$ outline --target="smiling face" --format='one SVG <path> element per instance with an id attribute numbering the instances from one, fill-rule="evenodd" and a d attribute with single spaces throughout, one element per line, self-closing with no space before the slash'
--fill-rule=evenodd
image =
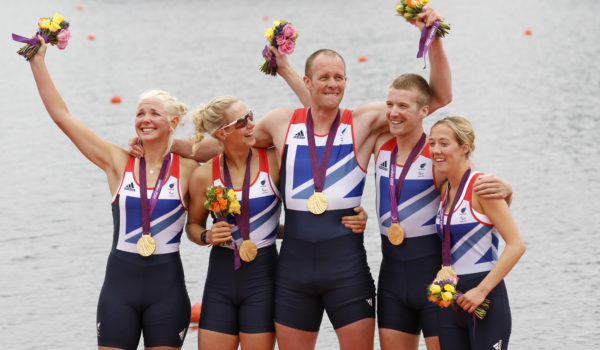
<path id="1" fill-rule="evenodd" d="M 310 76 L 304 76 L 304 82 L 311 95 L 311 104 L 316 107 L 328 109 L 338 108 L 343 97 L 346 83 L 345 68 L 343 61 L 338 57 L 334 55 L 320 54 L 312 62 L 310 72 Z"/>
<path id="2" fill-rule="evenodd" d="M 255 144 L 256 140 L 254 136 L 255 123 L 249 118 L 245 127 L 237 128 L 235 124 L 228 126 L 225 128 L 217 130 L 215 134 L 219 139 L 229 146 L 243 145 L 249 147 L 253 146 Z M 241 101 L 237 101 L 225 110 L 223 114 L 223 119 L 224 125 L 232 124 L 235 121 L 246 116 L 250 112 L 247 106 Z"/>
<path id="3" fill-rule="evenodd" d="M 163 102 L 157 98 L 148 98 L 140 101 L 137 108 L 135 123 L 136 132 L 139 138 L 143 142 L 147 142 L 168 141 L 170 135 L 177 125 L 179 116 L 169 116 L 167 113 L 166 108 Z"/>
<path id="4" fill-rule="evenodd" d="M 459 144 L 456 134 L 451 127 L 444 123 L 438 123 L 432 127 L 429 137 L 430 152 L 435 166 L 439 171 L 446 175 L 452 172 L 453 169 L 461 169 L 466 162 L 470 147 L 468 143 Z"/>
<path id="5" fill-rule="evenodd" d="M 420 107 L 417 101 L 418 97 L 417 93 L 412 90 L 390 88 L 388 93 L 386 115 L 391 134 L 398 136 L 407 136 L 416 133 L 422 133 L 422 120 L 428 115 L 428 106 L 424 106 Z"/>

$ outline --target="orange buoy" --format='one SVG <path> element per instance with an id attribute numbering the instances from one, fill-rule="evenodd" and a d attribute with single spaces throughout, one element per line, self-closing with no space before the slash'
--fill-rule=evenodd
<path id="1" fill-rule="evenodd" d="M 264 15 L 262 19 L 264 20 L 262 21 L 268 21 L 269 20 L 269 16 L 265 15 L 265 17 Z"/>
<path id="2" fill-rule="evenodd" d="M 530 29 L 526 29 L 524 33 L 524 34 L 528 36 L 532 35 L 532 30 Z"/>
<path id="3" fill-rule="evenodd" d="M 191 306 L 191 317 L 190 322 L 199 322 L 200 315 L 201 311 L 201 303 L 197 303 Z"/>
<path id="4" fill-rule="evenodd" d="M 363 55 L 361 55 L 360 57 L 359 55 L 358 61 L 361 62 L 365 62 L 367 61 L 367 57 Z"/>
<path id="5" fill-rule="evenodd" d="M 92 40 L 91 41 L 95 40 L 95 36 L 91 34 L 87 36 L 88 40 Z"/>
<path id="6" fill-rule="evenodd" d="M 83 10 L 83 6 L 79 5 L 78 4 L 77 9 L 78 11 L 82 11 Z"/>
<path id="7" fill-rule="evenodd" d="M 121 97 L 117 95 L 116 95 L 112 96 L 112 97 L 110 101 L 114 104 L 121 103 Z"/>

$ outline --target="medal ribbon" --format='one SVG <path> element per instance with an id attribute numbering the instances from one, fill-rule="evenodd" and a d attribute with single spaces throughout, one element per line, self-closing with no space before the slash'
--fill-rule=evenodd
<path id="1" fill-rule="evenodd" d="M 423 57 L 425 63 L 424 70 L 426 67 L 426 60 L 425 56 L 437 33 L 439 26 L 439 22 L 436 20 L 431 27 L 424 26 L 422 30 L 420 40 L 418 53 L 417 58 Z"/>
<path id="2" fill-rule="evenodd" d="M 456 205 L 461 196 L 471 171 L 471 167 L 468 167 L 463 176 L 461 180 L 453 201 L 449 211 L 447 219 L 444 225 L 444 218 L 446 202 L 450 192 L 450 183 L 448 183 L 446 195 L 442 204 L 442 212 L 440 222 L 440 231 L 443 232 L 442 253 L 442 266 L 451 266 L 451 256 L 450 252 L 451 248 L 451 242 L 450 238 L 451 234 L 450 229 L 453 212 Z"/>
<path id="3" fill-rule="evenodd" d="M 140 190 L 140 194 L 142 217 L 142 234 L 150 235 L 150 220 L 158 199 L 161 190 L 164 184 L 171 160 L 171 155 L 169 152 L 165 157 L 161 167 L 155 186 L 151 195 L 150 206 L 148 209 L 147 186 L 145 157 L 140 158 L 139 170 Z"/>
<path id="4" fill-rule="evenodd" d="M 314 192 L 323 192 L 324 185 L 328 162 L 332 150 L 333 142 L 335 138 L 340 120 L 340 110 L 338 109 L 336 117 L 331 126 L 328 134 L 324 151 L 322 157 L 320 164 L 318 160 L 314 135 L 314 125 L 310 108 L 307 113 L 307 122 L 306 120 L 308 146 L 314 183 Z"/>
<path id="5" fill-rule="evenodd" d="M 426 137 L 425 133 L 422 133 L 421 137 L 415 146 L 414 146 L 405 163 L 397 183 L 395 180 L 397 154 L 398 148 L 397 143 L 392 152 L 390 157 L 389 180 L 389 188 L 390 208 L 390 212 L 392 223 L 399 223 L 398 212 L 398 205 L 397 201 L 400 197 L 403 183 L 414 160 L 417 156 L 425 143 Z"/>
<path id="6" fill-rule="evenodd" d="M 252 150 L 249 149 L 244 179 L 242 189 L 242 202 L 240 214 L 234 216 L 237 225 L 243 240 L 250 240 L 249 208 L 249 198 L 250 176 L 250 171 L 252 154 Z M 225 157 L 223 155 L 223 172 L 225 185 L 230 188 L 233 188 L 230 174 Z M 234 251 L 234 265 L 236 270 L 241 266 L 241 262 L 237 245 L 236 244 L 232 236 L 232 240 Z"/>

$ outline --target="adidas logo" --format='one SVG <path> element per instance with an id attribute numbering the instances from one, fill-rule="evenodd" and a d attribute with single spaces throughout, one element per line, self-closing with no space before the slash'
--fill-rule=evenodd
<path id="1" fill-rule="evenodd" d="M 385 161 L 379 165 L 379 169 L 386 171 L 388 170 L 388 163 L 389 162 Z"/>
<path id="2" fill-rule="evenodd" d="M 101 323 L 99 321 L 97 324 L 97 335 L 99 338 L 100 334 L 100 327 Z"/>
<path id="3" fill-rule="evenodd" d="M 305 136 L 303 130 L 302 130 L 298 132 L 293 136 L 293 138 L 298 139 L 305 139 Z"/>
<path id="4" fill-rule="evenodd" d="M 135 188 L 133 183 L 134 182 L 130 183 L 124 187 L 124 190 L 128 191 L 132 191 L 135 192 Z"/>
<path id="5" fill-rule="evenodd" d="M 493 348 L 496 350 L 501 350 L 502 346 L 502 340 L 500 339 L 497 343 L 493 345 Z"/>
<path id="6" fill-rule="evenodd" d="M 180 332 L 178 333 L 181 340 L 184 340 L 186 334 L 187 328 L 185 328 Z"/>
<path id="7" fill-rule="evenodd" d="M 370 307 L 373 307 L 373 298 L 369 298 L 365 299 L 365 300 Z"/>

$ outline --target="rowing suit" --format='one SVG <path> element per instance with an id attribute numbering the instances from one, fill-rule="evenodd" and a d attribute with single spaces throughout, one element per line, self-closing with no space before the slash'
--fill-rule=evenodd
<path id="1" fill-rule="evenodd" d="M 418 335 L 422 330 L 425 337 L 438 336 L 438 307 L 427 300 L 426 287 L 434 278 L 441 265 L 441 243 L 436 233 L 435 219 L 440 199 L 434 176 L 434 169 L 428 143 L 424 146 L 411 165 L 403 184 L 401 193 L 397 201 L 399 222 L 405 233 L 405 238 L 402 244 L 393 246 L 388 239 L 387 231 L 391 223 L 389 188 L 389 178 L 391 162 L 391 154 L 396 145 L 396 136 L 383 144 L 375 157 L 376 206 L 382 245 L 382 260 L 378 282 L 378 303 L 377 315 L 379 328 L 386 328 Z M 404 166 L 396 163 L 396 184 Z"/>
<path id="2" fill-rule="evenodd" d="M 280 182 L 285 208 L 285 232 L 281 248 L 276 281 L 275 322 L 294 328 L 314 332 L 319 330 L 324 308 L 335 329 L 365 318 L 374 317 L 375 292 L 374 283 L 367 263 L 362 234 L 356 234 L 341 224 L 341 217 L 355 215 L 352 208 L 359 206 L 364 187 L 366 173 L 359 165 L 356 159 L 353 138 L 352 111 L 345 110 L 340 120 L 327 166 L 323 192 L 328 201 L 328 209 L 318 216 L 308 211 L 307 202 L 314 189 L 307 139 L 306 116 L 307 110 L 303 108 L 295 111 L 288 127 L 281 163 Z M 315 135 L 317 158 L 321 160 L 326 141 L 328 135 Z"/>
<path id="3" fill-rule="evenodd" d="M 275 243 L 281 210 L 281 196 L 269 173 L 268 159 L 265 149 L 256 149 L 259 157 L 259 172 L 250 184 L 249 195 L 250 238 L 258 249 L 257 257 L 251 262 L 242 261 L 240 269 L 234 270 L 234 255 L 232 246 L 213 246 L 211 250 L 208 270 L 203 297 L 199 328 L 222 333 L 237 335 L 241 332 L 252 333 L 274 332 L 273 313 L 274 284 L 277 255 Z M 213 185 L 226 187 L 220 171 L 220 156 L 216 156 L 212 161 Z M 226 218 L 230 224 L 236 225 L 231 232 L 233 238 L 239 248 L 243 240 L 235 219 L 230 215 Z M 238 202 L 242 203 L 242 189 L 235 189 Z"/>
<path id="4" fill-rule="evenodd" d="M 451 262 L 453 270 L 458 274 L 459 280 L 456 289 L 464 293 L 477 286 L 495 265 L 498 259 L 499 234 L 489 218 L 485 215 L 474 210 L 471 203 L 473 184 L 481 172 L 471 172 L 468 182 L 468 186 L 463 190 L 451 220 Z M 490 306 L 483 321 L 477 318 L 460 308 L 456 310 L 449 308 L 443 309 L 440 313 L 440 341 L 442 349 L 507 349 L 511 328 L 511 314 L 505 285 L 502 280 L 486 297 L 490 302 Z M 441 237 L 441 228 L 442 214 L 445 224 L 447 217 L 441 202 L 439 206 L 436 222 L 438 232 Z"/>
<path id="5" fill-rule="evenodd" d="M 150 219 L 151 234 L 156 243 L 156 249 L 152 256 L 144 257 L 138 254 L 136 244 L 142 233 L 142 220 L 140 200 L 140 186 L 134 174 L 138 159 L 131 157 L 126 166 L 120 186 L 112 201 L 112 208 L 114 228 L 112 249 L 108 259 L 105 278 L 99 298 L 97 314 L 97 333 L 99 346 L 129 349 L 136 349 L 139 341 L 140 332 L 143 332 L 145 347 L 169 346 L 174 347 L 182 347 L 189 323 L 191 307 L 185 284 L 183 269 L 179 253 L 179 247 L 187 212 L 182 200 L 179 178 L 179 156 L 172 153 L 172 159 L 166 180 L 159 194 L 155 209 Z M 148 188 L 147 198 L 151 197 L 153 188 Z"/>

